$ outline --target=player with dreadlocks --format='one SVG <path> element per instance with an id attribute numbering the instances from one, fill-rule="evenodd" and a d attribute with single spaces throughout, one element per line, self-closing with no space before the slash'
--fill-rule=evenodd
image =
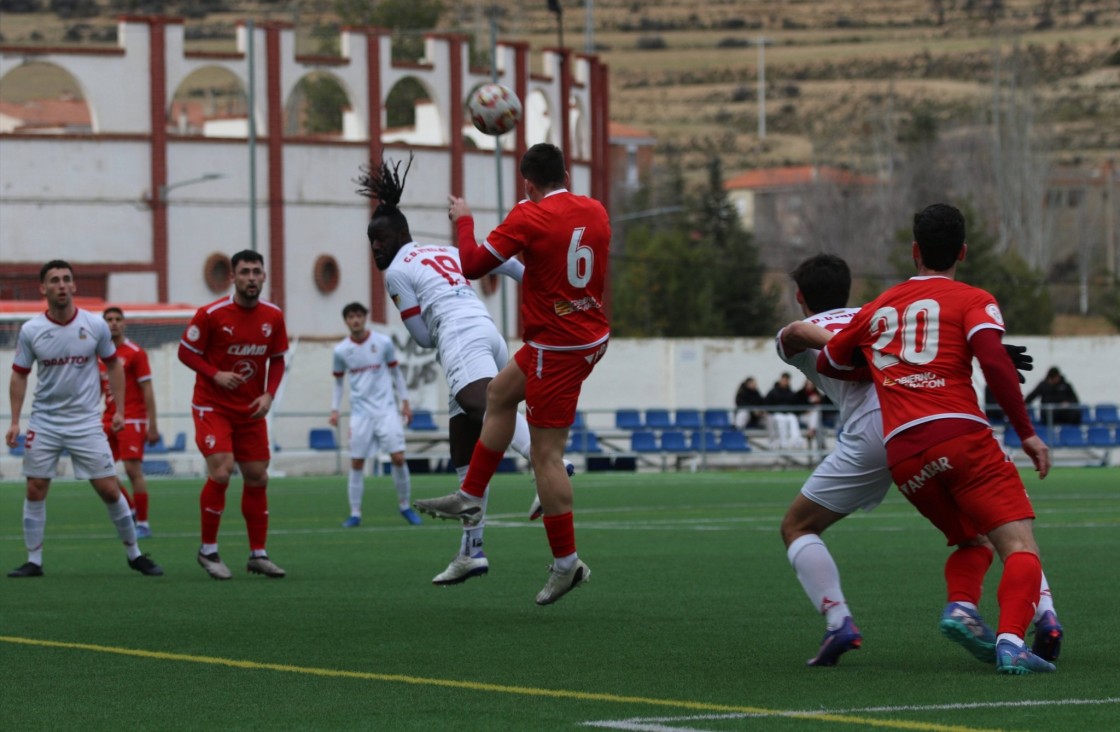
<path id="1" fill-rule="evenodd" d="M 462 481 L 481 430 L 486 406 L 487 385 L 508 361 L 508 347 L 488 311 L 463 274 L 458 251 L 454 246 L 414 243 L 405 214 L 398 208 L 412 161 L 411 153 L 402 173 L 400 161 L 384 161 L 361 168 L 358 193 L 379 202 L 366 229 L 376 266 L 385 273 L 387 289 L 412 337 L 422 347 L 437 349 L 438 359 L 445 372 L 449 390 L 449 430 L 450 456 Z M 432 580 L 435 585 L 457 584 L 488 572 L 488 560 L 482 548 L 485 504 L 479 508 L 477 524 L 464 520 L 460 551 L 446 569 Z M 520 414 L 512 449 L 528 459 L 530 446 L 528 424 Z M 513 258 L 492 271 L 520 281 L 524 266 Z"/>

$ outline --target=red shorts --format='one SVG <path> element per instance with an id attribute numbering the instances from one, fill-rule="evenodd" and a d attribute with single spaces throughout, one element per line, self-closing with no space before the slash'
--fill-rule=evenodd
<path id="1" fill-rule="evenodd" d="M 1033 509 L 1018 471 L 988 429 L 965 433 L 933 446 L 890 467 L 892 477 L 905 497 L 946 536 L 948 545 L 956 545 L 1009 522 L 1034 518 Z"/>
<path id="2" fill-rule="evenodd" d="M 575 420 L 577 406 L 582 384 L 605 353 L 608 345 L 604 343 L 588 349 L 564 351 L 544 350 L 525 344 L 514 356 L 515 361 L 526 377 L 525 399 L 527 423 L 536 427 L 564 429 L 570 427 Z"/>
<path id="3" fill-rule="evenodd" d="M 268 461 L 270 457 L 269 439 L 266 420 L 262 418 L 256 419 L 233 417 L 224 412 L 211 408 L 192 405 L 192 411 L 195 427 L 195 442 L 204 457 L 222 453 L 232 453 L 236 462 Z"/>
<path id="4" fill-rule="evenodd" d="M 142 460 L 144 455 L 148 427 L 146 422 L 126 422 L 124 426 L 120 432 L 113 432 L 110 423 L 103 423 L 104 432 L 108 438 L 114 461 L 126 460 Z"/>

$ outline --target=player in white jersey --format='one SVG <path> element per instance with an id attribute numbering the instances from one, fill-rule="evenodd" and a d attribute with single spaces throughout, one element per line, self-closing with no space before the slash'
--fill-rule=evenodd
<path id="1" fill-rule="evenodd" d="M 802 262 L 790 275 L 798 286 L 797 299 L 807 317 L 780 330 L 775 341 L 780 359 L 800 370 L 839 407 L 837 446 L 815 469 L 783 517 L 781 531 L 788 558 L 813 605 L 826 619 L 826 632 L 817 655 L 808 661 L 808 666 L 834 666 L 844 652 L 861 647 L 863 637 L 855 625 L 840 584 L 839 571 L 820 535 L 829 527 L 857 509 L 872 510 L 882 501 L 893 482 L 887 462 L 878 397 L 870 381 L 842 381 L 817 373 L 817 355 L 831 334 L 845 328 L 859 309 L 846 307 L 852 277 L 844 259 L 821 253 Z M 941 622 L 942 632 L 980 658 L 994 651 L 994 636 L 974 608 L 951 602 Z M 1040 601 L 1035 618 L 1036 625 L 1046 612 L 1054 612 L 1049 584 L 1043 574 Z M 1026 370 L 1033 368 L 1028 357 L 1016 360 L 1016 367 Z M 1014 359 L 1025 349 L 1007 346 Z"/>
<path id="2" fill-rule="evenodd" d="M 70 452 L 75 478 L 88 479 L 106 505 L 110 517 L 127 552 L 129 567 L 149 576 L 163 575 L 162 569 L 139 550 L 130 508 L 119 490 L 112 453 L 101 424 L 99 358 L 107 364 L 110 388 L 117 406 L 110 425 L 118 431 L 124 426 L 124 376 L 108 326 L 102 318 L 74 306 L 75 282 L 71 265 L 59 259 L 45 263 L 40 271 L 40 290 L 47 300 L 47 311 L 23 324 L 19 333 L 10 386 L 12 422 L 5 436 L 8 447 L 16 447 L 20 432 L 20 414 L 26 394 L 28 375 L 34 365 L 38 364 L 36 389 L 24 444 L 23 473 L 27 479 L 23 516 L 24 537 L 28 561 L 7 575 L 14 578 L 43 576 L 42 557 L 46 518 L 45 500 L 63 450 Z"/>
<path id="3" fill-rule="evenodd" d="M 401 418 L 402 413 L 406 423 L 411 421 L 412 415 L 406 383 L 399 367 L 392 339 L 368 330 L 368 309 L 360 303 L 351 302 L 341 312 L 351 334 L 335 346 L 333 354 L 333 374 L 335 379 L 329 423 L 338 426 L 344 375 L 348 375 L 350 386 L 350 407 L 349 448 L 351 463 L 348 479 L 348 495 L 351 516 L 342 524 L 348 528 L 360 526 L 362 501 L 364 490 L 364 465 L 367 457 L 375 457 L 382 451 L 390 455 L 391 474 L 398 497 L 399 513 L 411 525 L 420 525 L 421 519 L 410 506 L 410 474 L 405 455 L 405 441 Z M 396 404 L 400 399 L 400 415 Z"/>
<path id="4" fill-rule="evenodd" d="M 457 247 L 414 243 L 405 217 L 398 207 L 408 166 L 401 177 L 398 164 L 381 163 L 362 170 L 360 193 L 380 201 L 366 229 L 376 266 L 385 273 L 387 289 L 413 339 L 424 348 L 437 348 L 437 357 L 445 372 L 449 389 L 449 438 L 451 459 L 462 482 L 480 432 L 485 411 L 487 386 L 508 360 L 508 347 L 487 310 L 462 273 Z M 457 584 L 488 572 L 489 562 L 483 550 L 484 518 L 475 524 L 464 522 L 460 550 L 445 571 L 433 578 L 434 585 Z M 528 425 L 519 413 L 511 449 L 528 459 L 530 443 Z M 524 266 L 514 258 L 492 271 L 520 281 Z M 538 503 L 534 501 L 529 517 L 536 518 Z"/>

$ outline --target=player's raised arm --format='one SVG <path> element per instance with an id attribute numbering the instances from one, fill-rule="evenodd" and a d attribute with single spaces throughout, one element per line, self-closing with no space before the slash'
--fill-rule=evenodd
<path id="1" fill-rule="evenodd" d="M 474 221 L 469 207 L 462 197 L 449 196 L 449 218 L 455 224 L 457 233 L 456 244 L 459 250 L 463 274 L 470 279 L 478 279 L 502 265 L 505 261 L 492 251 L 485 243 L 479 244 L 475 238 Z"/>

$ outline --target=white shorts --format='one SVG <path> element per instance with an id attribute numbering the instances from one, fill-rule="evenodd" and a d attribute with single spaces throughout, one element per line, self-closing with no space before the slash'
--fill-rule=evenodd
<path id="1" fill-rule="evenodd" d="M 847 425 L 839 437 L 835 448 L 817 467 L 801 489 L 801 493 L 810 500 L 832 511 L 847 515 L 861 508 L 867 512 L 880 504 L 893 482 L 887 463 L 882 433 L 881 411 L 875 409 L 857 418 Z"/>
<path id="2" fill-rule="evenodd" d="M 50 426 L 44 426 L 34 415 L 29 423 L 21 473 L 26 477 L 52 479 L 57 476 L 57 465 L 63 450 L 69 451 L 75 478 L 86 480 L 98 479 L 116 475 L 116 468 L 109 442 L 99 421 L 86 426 L 69 426 L 64 430 L 54 429 Z"/>
<path id="3" fill-rule="evenodd" d="M 376 456 L 380 452 L 391 454 L 405 451 L 405 441 L 402 423 L 399 415 L 395 409 L 375 417 L 352 415 L 350 421 L 349 449 L 351 458 L 362 460 Z"/>
<path id="4" fill-rule="evenodd" d="M 507 344 L 490 320 L 479 319 L 465 327 L 445 328 L 439 333 L 439 360 L 445 372 L 449 390 L 449 416 L 453 417 L 465 413 L 455 399 L 455 395 L 468 385 L 481 379 L 494 378 L 506 364 L 509 358 Z"/>

